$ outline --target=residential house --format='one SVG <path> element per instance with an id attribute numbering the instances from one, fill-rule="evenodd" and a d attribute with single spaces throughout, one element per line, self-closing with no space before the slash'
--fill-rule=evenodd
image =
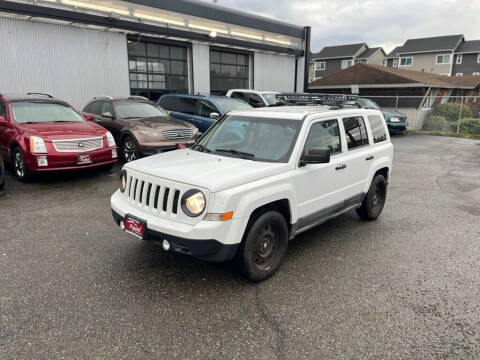
<path id="1" fill-rule="evenodd" d="M 475 75 L 480 76 L 480 40 L 475 40 L 471 41 L 465 41 L 456 49 L 454 57 L 452 75 L 460 76 L 471 75 Z"/>
<path id="2" fill-rule="evenodd" d="M 312 53 L 310 57 L 310 66 L 309 77 L 310 81 L 324 77 L 337 71 L 351 66 L 355 63 L 355 59 L 361 54 L 365 52 L 368 48 L 367 43 L 356 43 L 358 44 L 353 44 L 334 46 L 326 46 L 318 53 Z"/>
<path id="3" fill-rule="evenodd" d="M 382 47 L 373 47 L 375 48 L 370 48 L 366 49 L 363 53 L 356 57 L 355 62 L 356 63 L 379 65 L 383 64 L 383 62 L 386 56 L 386 54 Z"/>
<path id="4" fill-rule="evenodd" d="M 368 97 L 384 107 L 395 108 L 407 115 L 409 128 L 421 129 L 424 120 L 435 103 L 449 101 L 454 96 L 469 96 L 471 101 L 479 101 L 480 76 L 451 77 L 432 73 L 408 70 L 404 68 L 395 68 L 376 65 L 357 64 L 352 67 L 337 72 L 309 84 L 309 92 L 316 92 L 342 94 L 351 94 L 354 89 L 359 91 L 359 96 Z"/>
<path id="5" fill-rule="evenodd" d="M 398 53 L 402 46 L 397 46 L 385 57 L 384 62 L 384 66 L 398 68 L 398 61 L 399 57 Z"/>
<path id="6" fill-rule="evenodd" d="M 411 39 L 407 40 L 401 48 L 397 50 L 398 58 L 398 68 L 402 68 L 415 71 L 434 73 L 444 75 L 452 75 L 453 61 L 454 54 L 457 49 L 464 41 L 464 35 L 450 35 L 448 36 L 442 36 L 426 38 Z"/>

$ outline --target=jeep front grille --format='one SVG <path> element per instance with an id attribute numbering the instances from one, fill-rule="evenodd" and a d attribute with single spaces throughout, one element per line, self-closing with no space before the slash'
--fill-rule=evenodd
<path id="1" fill-rule="evenodd" d="M 103 147 L 103 137 L 98 137 L 96 138 L 80 139 L 58 140 L 53 140 L 52 142 L 56 151 L 59 152 L 85 152 L 94 150 L 99 149 Z"/>
<path id="2" fill-rule="evenodd" d="M 169 140 L 175 140 L 188 139 L 192 137 L 192 130 L 188 129 L 171 129 L 173 130 L 168 130 L 162 131 L 162 132 L 164 139 Z"/>
<path id="3" fill-rule="evenodd" d="M 146 181 L 129 175 L 127 184 L 126 193 L 129 200 L 133 202 L 138 206 L 149 209 L 154 212 L 162 212 L 168 214 L 177 214 L 180 196 L 180 190 L 156 183 Z"/>

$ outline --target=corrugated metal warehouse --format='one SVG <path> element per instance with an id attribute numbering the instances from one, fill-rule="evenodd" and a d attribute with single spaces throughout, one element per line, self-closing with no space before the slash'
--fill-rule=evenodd
<path id="1" fill-rule="evenodd" d="M 126 96 L 130 94 L 147 96 L 155 100 L 164 93 L 173 92 L 210 93 L 222 94 L 231 88 L 250 88 L 279 91 L 306 91 L 308 76 L 305 66 L 305 54 L 309 54 L 310 28 L 297 26 L 203 2 L 187 0 L 132 0 L 128 1 L 110 0 L 42 0 L 10 1 L 0 0 L 0 40 L 4 51 L 0 65 L 0 91 L 4 93 L 22 93 L 37 91 L 50 93 L 81 109 L 94 95 Z"/>

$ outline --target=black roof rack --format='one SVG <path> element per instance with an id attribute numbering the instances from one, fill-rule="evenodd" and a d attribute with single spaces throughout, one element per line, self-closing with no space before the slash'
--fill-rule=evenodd
<path id="1" fill-rule="evenodd" d="M 38 95 L 45 96 L 49 98 L 55 98 L 51 95 L 46 93 L 34 92 L 28 92 L 27 95 Z"/>
<path id="2" fill-rule="evenodd" d="M 294 105 L 298 106 L 313 105 L 336 106 L 342 107 L 346 101 L 355 101 L 359 98 L 355 95 L 337 94 L 309 93 L 282 93 L 276 95 L 276 98 L 281 101 L 286 105 Z"/>

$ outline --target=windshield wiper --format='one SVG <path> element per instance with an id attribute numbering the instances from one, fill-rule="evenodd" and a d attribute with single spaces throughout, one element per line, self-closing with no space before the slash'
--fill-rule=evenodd
<path id="1" fill-rule="evenodd" d="M 206 152 L 210 153 L 211 151 L 211 150 L 207 148 L 206 149 L 203 145 L 197 144 L 191 149 L 195 150 L 197 147 L 200 152 Z"/>
<path id="2" fill-rule="evenodd" d="M 220 152 L 224 152 L 236 155 L 244 159 L 254 158 L 255 156 L 254 154 L 240 151 L 238 151 L 234 149 L 220 149 L 218 148 L 214 150 Z"/>

